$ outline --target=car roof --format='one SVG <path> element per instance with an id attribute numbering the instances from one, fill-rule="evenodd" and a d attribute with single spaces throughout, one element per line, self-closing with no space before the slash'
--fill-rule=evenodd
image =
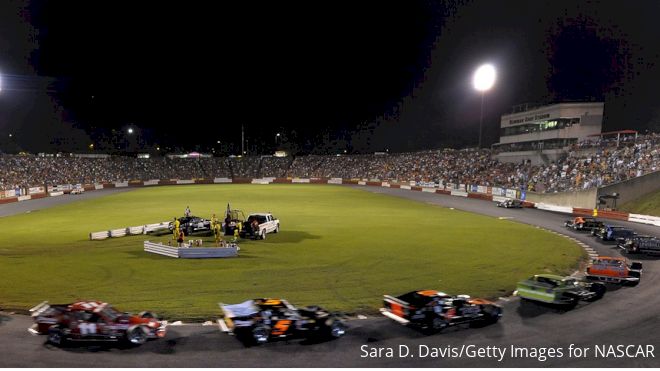
<path id="1" fill-rule="evenodd" d="M 617 257 L 603 256 L 599 256 L 593 259 L 594 260 L 611 260 L 622 261 L 626 261 L 626 259 L 622 257 Z"/>
<path id="2" fill-rule="evenodd" d="M 565 279 L 566 278 L 558 275 L 548 274 L 538 274 L 534 276 L 536 277 L 547 278 L 547 279 L 558 280 L 560 281 Z"/>

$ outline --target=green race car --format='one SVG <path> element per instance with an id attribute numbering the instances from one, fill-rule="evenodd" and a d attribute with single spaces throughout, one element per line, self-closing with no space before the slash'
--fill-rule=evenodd
<path id="1" fill-rule="evenodd" d="M 525 280 L 518 282 L 516 291 L 514 294 L 524 299 L 552 304 L 574 306 L 581 300 L 590 301 L 596 300 L 601 298 L 605 295 L 606 288 L 603 284 L 584 282 L 572 277 L 565 277 L 549 274 L 537 274 Z"/>

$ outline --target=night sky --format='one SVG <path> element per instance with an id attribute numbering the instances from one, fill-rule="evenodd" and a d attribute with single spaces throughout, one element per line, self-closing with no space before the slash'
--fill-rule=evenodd
<path id="1" fill-rule="evenodd" d="M 471 86 L 472 71 L 485 61 L 494 64 L 498 71 L 498 83 L 486 96 L 484 119 L 484 144 L 498 142 L 499 118 L 519 103 L 605 100 L 605 130 L 632 129 L 660 131 L 660 106 L 655 89 L 660 84 L 659 1 L 511 1 L 384 1 L 245 2 L 25 1 L 0 4 L 0 151 L 86 151 L 92 142 L 96 151 L 186 150 L 238 155 L 243 124 L 250 153 L 272 153 L 276 144 L 296 152 L 349 152 L 400 151 L 430 148 L 475 146 L 477 142 L 480 96 Z"/>

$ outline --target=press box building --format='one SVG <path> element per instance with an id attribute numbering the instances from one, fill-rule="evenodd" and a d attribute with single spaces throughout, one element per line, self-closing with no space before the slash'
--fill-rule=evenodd
<path id="1" fill-rule="evenodd" d="M 546 163 L 556 160 L 569 149 L 571 145 L 584 140 L 594 140 L 594 134 L 601 134 L 604 108 L 604 102 L 573 102 L 539 106 L 523 105 L 515 106 L 512 113 L 501 116 L 500 141 L 492 146 L 497 153 L 497 159 L 502 162 L 520 162 L 529 159 L 533 164 Z"/>

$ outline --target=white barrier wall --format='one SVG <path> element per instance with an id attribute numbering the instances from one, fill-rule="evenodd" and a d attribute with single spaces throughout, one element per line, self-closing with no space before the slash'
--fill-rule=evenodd
<path id="1" fill-rule="evenodd" d="M 646 215 L 636 214 L 629 214 L 628 219 L 628 221 L 659 226 L 660 226 L 660 217 Z"/>
<path id="2" fill-rule="evenodd" d="M 158 179 L 151 179 L 153 180 L 144 181 L 143 184 L 145 186 L 152 186 L 160 184 Z"/>
<path id="3" fill-rule="evenodd" d="M 94 186 L 95 190 L 103 189 L 104 188 L 103 184 L 95 184 Z"/>
<path id="4" fill-rule="evenodd" d="M 195 183 L 194 180 L 178 180 L 177 179 L 176 184 L 193 184 Z"/>
<path id="5" fill-rule="evenodd" d="M 452 196 L 468 197 L 468 193 L 464 191 L 456 190 L 452 190 L 451 193 Z"/>
<path id="6" fill-rule="evenodd" d="M 332 178 L 327 181 L 328 184 L 343 184 L 343 180 L 340 178 Z"/>
<path id="7" fill-rule="evenodd" d="M 128 182 L 118 182 L 114 183 L 114 184 L 116 188 L 123 187 L 128 187 Z"/>
<path id="8" fill-rule="evenodd" d="M 199 247 L 177 247 L 166 245 L 159 243 L 153 243 L 149 241 L 144 241 L 144 251 L 147 252 L 166 256 L 176 258 L 199 259 L 214 258 L 225 258 L 238 256 L 238 245 L 223 248 L 221 247 L 211 247 L 207 248 Z"/>
<path id="9" fill-rule="evenodd" d="M 20 196 L 18 197 L 18 201 L 24 201 L 32 199 L 30 195 L 26 195 L 24 196 Z"/>
<path id="10" fill-rule="evenodd" d="M 293 180 L 292 178 L 292 183 L 310 183 L 310 179 L 304 178 L 294 178 Z"/>
<path id="11" fill-rule="evenodd" d="M 232 183 L 232 179 L 228 178 L 214 178 L 214 183 Z"/>
<path id="12" fill-rule="evenodd" d="M 100 232 L 96 232 L 90 233 L 90 240 L 101 240 L 109 238 L 109 232 L 107 231 L 104 231 Z"/>
<path id="13" fill-rule="evenodd" d="M 120 229 L 110 230 L 109 233 L 110 237 L 122 237 L 127 235 L 127 228 L 122 228 L 124 229 Z"/>

